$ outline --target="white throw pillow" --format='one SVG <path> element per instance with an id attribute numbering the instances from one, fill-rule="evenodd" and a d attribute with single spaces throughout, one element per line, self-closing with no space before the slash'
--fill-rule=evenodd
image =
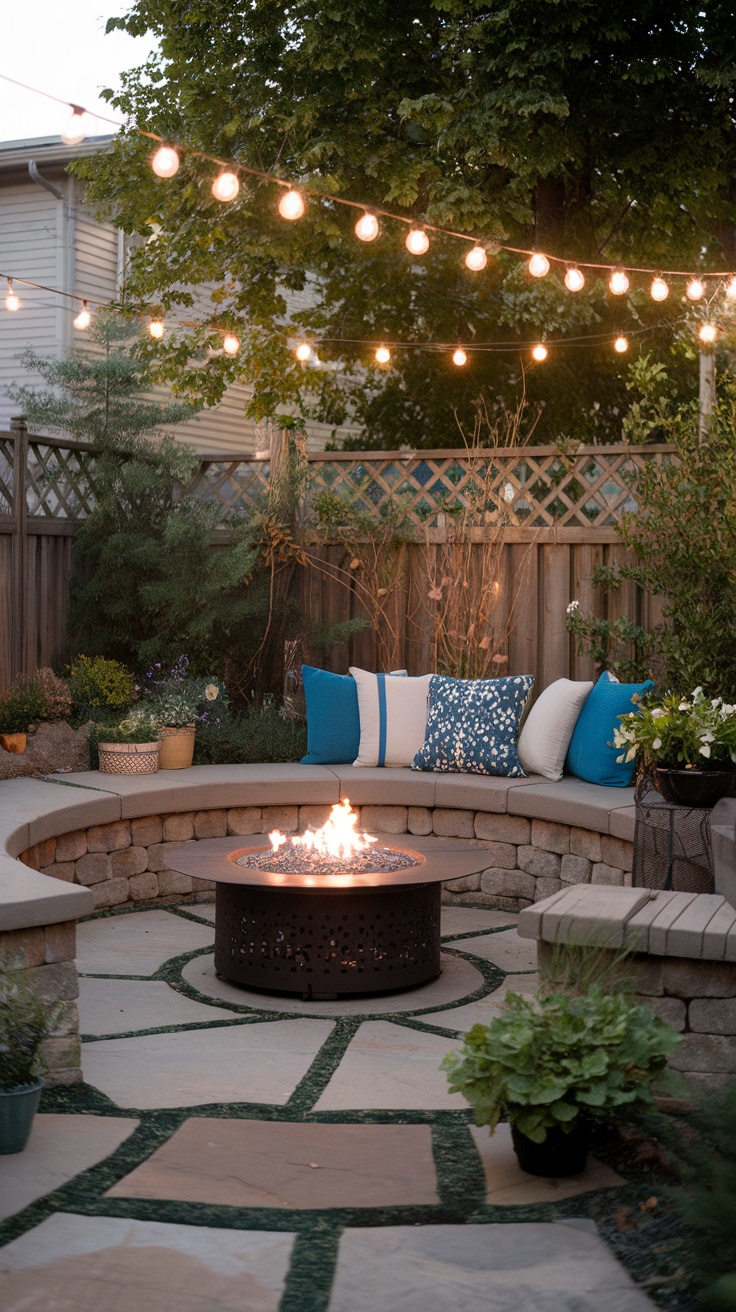
<path id="1" fill-rule="evenodd" d="M 518 740 L 518 757 L 526 774 L 539 774 L 546 778 L 556 781 L 562 778 L 564 764 L 570 742 L 582 707 L 593 687 L 593 682 L 568 680 L 563 678 L 552 683 L 541 693 L 526 717 Z"/>
<path id="2" fill-rule="evenodd" d="M 410 766 L 414 756 L 424 743 L 427 720 L 427 709 L 430 675 L 409 677 L 393 674 L 375 674 L 350 666 L 350 673 L 356 681 L 360 723 L 360 749 L 354 766 Z"/>

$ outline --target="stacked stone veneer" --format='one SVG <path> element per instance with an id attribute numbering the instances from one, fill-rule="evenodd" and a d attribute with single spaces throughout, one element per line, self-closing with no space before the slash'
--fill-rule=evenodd
<path id="1" fill-rule="evenodd" d="M 0 932 L 0 958 L 14 969 L 27 971 L 27 978 L 32 989 L 44 1002 L 57 1007 L 58 1017 L 52 1034 L 44 1043 L 42 1052 L 48 1065 L 45 1080 L 47 1084 L 65 1084 L 81 1080 L 77 998 L 79 993 L 76 963 L 76 922 L 72 920 L 47 926 Z"/>
<path id="2" fill-rule="evenodd" d="M 484 872 L 447 883 L 444 887 L 445 902 L 494 906 L 515 912 L 567 886 L 582 883 L 621 885 L 631 882 L 633 843 L 582 828 L 518 816 L 460 809 L 366 805 L 359 809 L 361 828 L 378 835 L 407 834 L 449 836 L 470 841 L 488 851 L 488 867 Z M 198 900 L 212 899 L 214 884 L 170 870 L 166 859 L 171 846 L 190 840 L 227 836 L 239 837 L 278 829 L 288 833 L 323 824 L 331 807 L 286 805 L 191 811 L 119 821 L 78 830 L 41 842 L 21 855 L 21 860 L 41 873 L 91 888 L 97 910 L 132 903 L 171 901 L 190 896 Z"/>

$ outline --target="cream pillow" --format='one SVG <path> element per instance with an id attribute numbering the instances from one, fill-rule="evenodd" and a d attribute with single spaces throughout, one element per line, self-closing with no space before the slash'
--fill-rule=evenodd
<path id="1" fill-rule="evenodd" d="M 354 766 L 410 766 L 414 756 L 424 743 L 427 720 L 427 702 L 431 675 L 415 677 L 393 674 L 375 674 L 350 666 L 350 673 L 356 681 L 360 723 L 360 748 Z"/>
<path id="2" fill-rule="evenodd" d="M 538 774 L 555 782 L 562 778 L 564 764 L 570 742 L 582 707 L 593 687 L 593 682 L 573 681 L 562 678 L 549 685 L 540 695 L 528 713 L 519 736 L 518 747 L 519 760 L 526 774 Z"/>

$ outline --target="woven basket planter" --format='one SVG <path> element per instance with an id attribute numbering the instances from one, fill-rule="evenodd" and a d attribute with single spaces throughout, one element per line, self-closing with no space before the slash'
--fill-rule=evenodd
<path id="1" fill-rule="evenodd" d="M 168 770 L 188 768 L 192 765 L 196 731 L 196 727 L 192 725 L 181 728 L 162 727 L 161 732 L 161 749 L 159 759 L 159 769 Z"/>
<path id="2" fill-rule="evenodd" d="M 157 772 L 159 764 L 160 741 L 149 743 L 98 743 L 99 771 L 104 773 L 130 775 L 149 774 Z"/>

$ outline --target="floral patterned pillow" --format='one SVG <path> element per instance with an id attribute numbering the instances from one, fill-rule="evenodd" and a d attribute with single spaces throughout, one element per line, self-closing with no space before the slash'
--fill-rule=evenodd
<path id="1" fill-rule="evenodd" d="M 520 777 L 525 776 L 516 751 L 520 721 L 534 680 L 530 675 L 481 680 L 466 680 L 434 675 L 430 681 L 427 725 L 425 743 L 412 760 L 412 770 L 465 773 Z"/>

